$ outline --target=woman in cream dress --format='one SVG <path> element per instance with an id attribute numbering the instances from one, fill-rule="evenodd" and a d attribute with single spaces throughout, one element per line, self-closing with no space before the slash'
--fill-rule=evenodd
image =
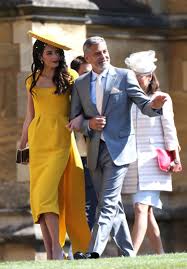
<path id="1" fill-rule="evenodd" d="M 33 56 L 32 73 L 26 80 L 26 85 L 28 97 L 28 101 L 26 117 L 23 128 L 20 144 L 20 148 L 25 148 L 27 141 L 29 145 L 30 157 L 29 163 L 30 169 L 30 200 L 33 219 L 35 223 L 39 223 L 41 228 L 45 247 L 48 259 L 63 259 L 63 254 L 62 247 L 64 246 L 66 233 L 67 232 L 72 243 L 73 252 L 82 251 L 87 251 L 90 238 L 90 234 L 85 215 L 85 200 L 83 170 L 81 160 L 76 145 L 73 133 L 70 133 L 66 126 L 68 124 L 70 105 L 70 95 L 74 79 L 78 76 L 74 70 L 68 70 L 65 62 L 64 53 L 64 49 L 70 49 L 65 46 L 53 36 L 47 35 L 43 35 L 30 32 L 31 35 L 37 39 L 33 46 Z"/>
<path id="2" fill-rule="evenodd" d="M 137 253 L 145 236 L 146 232 L 154 249 L 157 254 L 160 254 L 164 252 L 160 235 L 160 231 L 153 212 L 153 207 L 162 208 L 162 204 L 160 198 L 160 191 L 172 191 L 171 171 L 178 172 L 182 169 L 178 150 L 179 146 L 174 120 L 172 101 L 169 95 L 164 93 L 167 96 L 167 100 L 163 106 L 163 114 L 164 115 L 152 118 L 142 114 L 137 107 L 133 105 L 132 112 L 136 137 L 137 161 L 129 166 L 129 168 L 123 184 L 123 193 L 132 193 L 135 217 L 132 233 L 132 239 L 135 253 Z M 154 51 L 144 51 L 131 54 L 125 61 L 128 67 L 134 71 L 141 87 L 152 99 L 159 93 L 160 94 L 158 81 L 154 72 L 156 66 L 154 63 L 156 60 Z M 172 151 L 174 161 L 171 163 L 170 172 L 164 172 L 160 170 L 158 166 L 156 149 L 157 147 Z"/>

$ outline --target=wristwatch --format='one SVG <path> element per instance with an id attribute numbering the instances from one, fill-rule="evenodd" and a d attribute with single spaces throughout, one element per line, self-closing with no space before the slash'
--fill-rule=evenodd
<path id="1" fill-rule="evenodd" d="M 178 165 L 176 164 L 180 164 L 179 160 L 175 159 L 173 160 L 174 164 Z"/>

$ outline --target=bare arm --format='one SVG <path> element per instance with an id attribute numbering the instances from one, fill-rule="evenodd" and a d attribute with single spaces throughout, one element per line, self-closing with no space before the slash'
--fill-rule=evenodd
<path id="1" fill-rule="evenodd" d="M 34 106 L 32 96 L 30 92 L 27 92 L 27 107 L 25 119 L 22 130 L 22 133 L 19 145 L 20 150 L 21 149 L 25 148 L 28 141 L 28 128 L 31 122 L 34 117 Z"/>
<path id="2" fill-rule="evenodd" d="M 80 114 L 80 115 L 71 120 L 66 126 L 69 130 L 69 131 L 73 131 L 74 130 L 78 132 L 80 131 L 82 123 L 84 118 L 82 114 Z"/>

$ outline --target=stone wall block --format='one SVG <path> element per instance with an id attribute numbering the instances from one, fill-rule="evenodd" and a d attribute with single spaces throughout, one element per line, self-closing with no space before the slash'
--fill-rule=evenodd
<path id="1" fill-rule="evenodd" d="M 12 34 L 12 23 L 10 22 L 11 23 L 7 22 L 1 22 L 0 25 L 0 43 L 11 43 L 13 39 Z"/>
<path id="2" fill-rule="evenodd" d="M 0 185 L 0 209 L 8 208 L 11 209 L 15 209 L 20 208 L 29 207 L 29 182 L 24 182 L 26 183 L 19 182 L 19 183 L 12 180 L 13 181 L 8 181 L 0 179 L 1 184 Z"/>
<path id="3" fill-rule="evenodd" d="M 27 98 L 27 92 L 26 88 L 25 83 L 26 78 L 29 76 L 30 72 L 19 72 L 17 75 L 17 115 L 18 119 L 24 119 L 26 114 Z"/>
<path id="4" fill-rule="evenodd" d="M 0 168 L 1 166 L 0 180 L 10 181 L 11 180 L 15 181 L 16 179 L 16 162 L 15 164 L 16 151 L 17 131 L 16 118 L 7 118 L 1 117 L 0 120 L 0 147 L 1 151 L 0 158 Z"/>
<path id="5" fill-rule="evenodd" d="M 181 1 L 177 0 L 179 1 L 175 0 L 167 0 L 167 8 L 169 13 L 177 14 L 175 13 L 186 14 L 187 12 L 187 1 L 185 0 L 179 0 Z"/>
<path id="6" fill-rule="evenodd" d="M 29 244 L 20 244 L 12 243 L 8 243 L 3 246 L 2 247 L 2 260 L 7 261 L 11 261 L 28 260 L 34 260 L 35 258 L 35 251 L 34 247 Z"/>

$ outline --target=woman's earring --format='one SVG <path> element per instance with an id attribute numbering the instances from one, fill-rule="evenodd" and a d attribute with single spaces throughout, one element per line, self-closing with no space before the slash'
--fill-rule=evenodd
<path id="1" fill-rule="evenodd" d="M 40 61 L 43 66 L 43 60 L 41 59 Z"/>

